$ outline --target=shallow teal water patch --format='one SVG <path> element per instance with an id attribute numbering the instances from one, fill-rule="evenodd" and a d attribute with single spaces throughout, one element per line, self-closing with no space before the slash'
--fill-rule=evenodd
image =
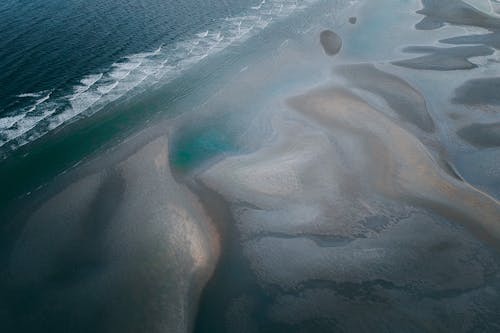
<path id="1" fill-rule="evenodd" d="M 231 134 L 221 128 L 211 127 L 212 128 L 192 129 L 181 133 L 178 138 L 174 143 L 170 151 L 170 160 L 173 167 L 181 171 L 188 171 L 199 166 L 205 162 L 223 153 L 233 153 L 239 151 Z"/>

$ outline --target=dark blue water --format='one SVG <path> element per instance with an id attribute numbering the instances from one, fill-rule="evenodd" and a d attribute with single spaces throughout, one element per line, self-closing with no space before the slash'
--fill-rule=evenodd
<path id="1" fill-rule="evenodd" d="M 219 17 L 230 15 L 241 10 L 244 1 L 233 0 L 223 1 L 174 1 L 170 0 L 128 1 L 117 0 L 105 1 L 69 1 L 54 0 L 29 2 L 9 1 L 2 5 L 0 20 L 0 96 L 1 105 L 8 111 L 21 102 L 16 96 L 22 93 L 35 92 L 52 89 L 63 89 L 69 85 L 78 83 L 79 79 L 87 74 L 108 66 L 121 57 L 156 48 L 162 44 L 168 44 L 183 36 L 193 34 Z"/>
<path id="2" fill-rule="evenodd" d="M 151 122 L 153 117 L 170 117 L 190 109 L 176 105 L 193 92 L 211 94 L 215 86 L 206 82 L 210 78 L 221 79 L 235 61 L 242 61 L 238 70 L 245 65 L 243 57 L 261 48 L 254 43 L 275 28 L 288 32 L 302 29 L 300 24 L 291 27 L 280 24 L 299 13 L 308 13 L 315 0 L 191 1 L 93 1 L 89 2 L 52 0 L 22 4 L 18 1 L 1 2 L 0 7 L 0 159 L 0 206 L 49 182 L 52 178 L 129 135 Z M 200 149 L 209 155 L 211 148 L 202 141 Z M 180 156 L 179 164 L 190 163 L 190 156 Z M 307 25 L 310 19 L 300 20 Z"/>
<path id="3" fill-rule="evenodd" d="M 466 124 L 479 131 L 490 126 L 484 120 L 497 122 L 496 104 L 482 110 L 475 105 L 494 100 L 489 91 L 478 93 L 485 81 L 500 75 L 496 60 L 478 58 L 478 68 L 457 71 L 413 70 L 411 67 L 390 65 L 395 60 L 411 60 L 414 57 L 403 50 L 408 44 L 434 50 L 439 39 L 459 38 L 463 27 L 446 26 L 435 31 L 418 31 L 415 26 L 423 17 L 446 20 L 449 12 L 463 14 L 466 23 L 482 17 L 458 0 L 399 0 L 362 1 L 365 4 L 354 11 L 340 10 L 355 0 L 37 0 L 0 1 L 0 332 L 497 332 L 499 327 L 500 261 L 498 255 L 459 224 L 481 221 L 459 207 L 468 197 L 483 205 L 486 218 L 500 189 L 495 133 L 465 135 L 465 142 L 454 134 Z M 365 121 L 341 105 L 338 117 L 335 102 L 331 103 L 331 124 L 326 112 L 314 110 L 332 85 L 341 85 L 347 101 L 370 110 Z M 213 250 L 214 260 L 218 261 L 211 279 L 203 286 L 191 268 L 205 259 L 197 254 L 220 242 L 220 256 Z M 324 54 L 319 36 L 325 28 L 342 36 L 343 48 L 334 58 Z M 435 131 L 420 131 L 415 118 L 405 117 L 413 109 L 436 123 Z M 313 97 L 310 111 L 290 108 L 289 96 Z M 414 12 L 426 4 L 443 5 L 426 16 Z M 486 139 L 485 147 L 466 146 L 467 137 Z M 419 65 L 436 62 L 447 67 L 441 56 L 425 56 Z M 306 93 L 315 87 L 325 87 L 325 94 Z M 494 200 L 469 188 L 476 188 L 495 196 Z M 212 221 L 219 234 L 210 241 Z M 325 113 L 325 121 L 320 123 L 313 113 Z M 431 172 L 423 173 L 427 153 Z M 448 60 L 456 65 L 458 53 Z M 397 172 L 400 164 L 411 170 Z"/>
<path id="4" fill-rule="evenodd" d="M 145 0 L 140 1 L 106 0 L 83 1 L 79 0 L 17 1 L 8 0 L 0 3 L 0 150 L 11 150 L 34 140 L 78 116 L 94 113 L 108 103 L 120 98 L 140 86 L 176 77 L 186 68 L 267 24 L 269 18 L 286 12 L 287 1 L 260 4 L 260 0 L 205 0 L 201 1 Z"/>
<path id="5" fill-rule="evenodd" d="M 184 36 L 188 36 L 202 29 L 218 18 L 232 15 L 242 10 L 249 2 L 238 0 L 176 1 L 166 0 L 128 1 L 116 0 L 106 1 L 50 0 L 25 2 L 17 1 L 8 1 L 2 4 L 0 16 L 0 100 L 4 112 L 12 110 L 20 101 L 16 96 L 22 93 L 36 92 L 51 89 L 64 89 L 67 85 L 76 84 L 82 76 L 108 66 L 123 56 L 157 48 L 161 44 L 167 45 Z"/>

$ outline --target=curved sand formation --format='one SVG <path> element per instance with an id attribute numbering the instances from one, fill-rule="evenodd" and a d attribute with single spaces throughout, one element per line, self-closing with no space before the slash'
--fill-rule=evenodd
<path id="1" fill-rule="evenodd" d="M 9 319 L 20 328 L 33 322 L 45 323 L 45 327 L 88 327 L 90 331 L 117 332 L 190 332 L 201 290 L 211 275 L 219 254 L 219 240 L 211 221 L 195 196 L 184 187 L 176 183 L 171 174 L 168 161 L 168 142 L 166 137 L 160 137 L 126 159 L 69 185 L 46 201 L 29 216 L 23 231 L 13 249 L 9 272 L 12 292 L 4 301 L 12 307 L 27 293 L 30 299 L 24 301 L 26 312 L 20 310 Z M 67 318 L 60 318 L 61 313 L 67 313 Z M 102 318 L 101 322 L 86 319 Z"/>
<path id="2" fill-rule="evenodd" d="M 446 217 L 462 222 L 478 235 L 498 245 L 500 241 L 500 202 L 469 185 L 450 176 L 440 169 L 427 150 L 419 140 L 374 109 L 362 100 L 344 90 L 335 88 L 315 91 L 289 100 L 291 105 L 305 115 L 311 117 L 327 128 L 347 130 L 362 137 L 364 150 L 369 157 L 370 168 L 363 170 L 369 175 L 374 188 L 392 198 L 401 198 L 410 202 L 414 200 Z"/>
<path id="3" fill-rule="evenodd" d="M 229 324 L 245 323 L 251 332 L 259 331 L 259 325 L 282 325 L 280 332 L 292 327 L 297 331 L 394 331 L 396 326 L 411 331 L 427 331 L 436 327 L 436 308 L 446 317 L 440 328 L 462 330 L 449 316 L 457 310 L 467 313 L 467 318 L 475 318 L 474 299 L 490 299 L 485 288 L 489 283 L 487 269 L 489 255 L 484 246 L 463 230 L 441 220 L 436 215 L 445 216 L 448 220 L 465 224 L 479 236 L 498 246 L 500 206 L 498 201 L 447 174 L 438 164 L 420 141 L 388 116 L 345 89 L 333 87 L 320 89 L 289 99 L 289 103 L 299 114 L 292 110 L 281 110 L 268 115 L 275 135 L 271 141 L 251 153 L 227 157 L 200 173 L 198 178 L 204 185 L 223 196 L 234 218 L 238 246 L 227 250 L 244 252 L 237 262 L 224 262 L 224 269 L 232 272 L 229 267 L 249 266 L 256 285 L 246 290 L 247 276 L 241 291 L 223 302 L 213 301 Z M 219 293 L 224 291 L 225 279 L 233 279 L 234 272 L 221 278 Z M 477 252 L 485 261 L 470 260 Z M 265 314 L 255 321 L 255 313 Z M 440 310 L 448 306 L 455 310 Z"/>
<path id="4" fill-rule="evenodd" d="M 378 95 L 383 98 L 392 109 L 395 112 L 404 120 L 415 125 L 422 130 L 428 132 L 433 132 L 435 128 L 434 122 L 427 109 L 425 100 L 421 93 L 413 87 L 407 82 L 398 77 L 380 70 L 370 64 L 361 64 L 357 65 L 347 65 L 336 68 L 335 72 L 339 73 L 345 77 L 357 87 Z"/>
<path id="5" fill-rule="evenodd" d="M 188 137 L 173 143 L 201 160 L 217 157 L 205 164 L 188 158 L 168 161 L 169 151 L 167 137 L 158 138 L 123 160 L 96 167 L 98 171 L 71 183 L 30 212 L 22 234 L 16 240 L 8 267 L 8 295 L 0 299 L 2 326 L 20 328 L 25 323 L 42 323 L 59 327 L 88 321 L 88 331 L 116 332 L 192 332 L 198 299 L 219 257 L 219 237 L 211 222 L 219 217 L 229 226 L 224 250 L 227 257 L 213 278 L 221 288 L 206 294 L 208 312 L 203 314 L 221 330 L 200 324 L 196 332 L 372 332 L 475 331 L 480 321 L 491 321 L 489 328 L 497 326 L 499 261 L 494 252 L 453 222 L 463 223 L 477 235 L 498 247 L 500 213 L 498 200 L 447 174 L 422 142 L 437 144 L 442 128 L 438 132 L 422 92 L 404 80 L 366 63 L 338 67 L 336 72 L 346 78 L 347 87 L 325 87 L 288 99 L 289 108 L 281 99 L 256 116 L 260 126 L 249 127 L 239 140 L 252 149 L 242 151 L 216 136 L 235 125 L 220 117 L 215 125 L 201 120 L 198 114 L 177 129 Z M 201 108 L 205 114 L 224 105 L 237 117 L 252 116 L 242 103 L 261 108 L 267 91 L 273 96 L 278 85 L 287 90 L 289 82 L 301 77 L 274 70 L 277 64 L 291 64 L 286 71 L 307 70 L 310 48 L 287 57 L 287 43 L 272 59 L 273 66 L 267 67 L 257 62 L 243 71 L 220 92 L 220 102 Z M 431 70 L 473 68 L 467 57 L 475 52 L 491 53 L 488 47 L 470 47 L 445 49 L 416 47 L 409 50 L 429 54 L 406 62 Z M 467 22 L 492 25 L 496 23 L 460 1 L 423 1 L 433 18 L 428 24 Z M 322 45 L 326 54 L 336 54 L 343 47 L 339 36 L 328 33 Z M 497 104 L 487 81 L 476 86 L 485 94 L 480 99 L 470 96 L 472 106 L 482 101 Z M 168 163 L 198 166 L 178 168 L 191 190 L 175 181 Z M 192 129 L 199 121 L 214 132 L 214 136 Z M 490 126 L 484 139 L 496 141 L 495 126 Z M 319 48 L 313 62 L 329 64 Z M 448 17 L 449 3 L 465 10 Z M 397 67 L 396 72 L 404 71 L 418 80 L 419 72 Z M 359 24 L 349 30 L 362 29 L 368 17 L 360 16 Z M 348 44 L 348 31 L 339 30 Z M 2 307 L 16 310 L 4 315 Z M 372 32 L 371 25 L 359 32 Z M 209 152 L 202 151 L 207 140 Z M 179 119 L 171 119 L 172 129 Z M 456 92 L 467 94 L 467 88 Z"/>

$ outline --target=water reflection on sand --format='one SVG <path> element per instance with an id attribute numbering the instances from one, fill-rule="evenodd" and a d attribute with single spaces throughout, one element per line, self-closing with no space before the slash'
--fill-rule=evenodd
<path id="1" fill-rule="evenodd" d="M 496 52 L 499 44 L 500 18 L 460 0 L 410 1 L 359 1 L 334 17 L 320 3 L 315 22 L 287 37 L 233 74 L 224 86 L 195 109 L 159 125 L 161 134 L 132 139 L 114 152 L 116 159 L 95 158 L 92 170 L 58 187 L 56 194 L 46 195 L 24 220 L 25 226 L 13 247 L 9 269 L 9 295 L 4 302 L 13 314 L 9 322 L 45 320 L 61 313 L 73 317 L 75 308 L 81 307 L 95 331 L 202 332 L 440 332 L 495 332 L 500 326 L 500 231 L 499 104 L 498 96 L 500 69 Z M 15 308 L 27 297 L 30 308 Z M 54 308 L 43 306 L 49 299 Z"/>

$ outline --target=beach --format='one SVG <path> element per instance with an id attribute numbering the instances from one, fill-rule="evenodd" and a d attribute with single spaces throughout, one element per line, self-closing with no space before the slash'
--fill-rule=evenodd
<path id="1" fill-rule="evenodd" d="M 60 113 L 44 113 L 55 127 L 40 125 L 24 132 L 13 125 L 2 138 L 0 227 L 0 331 L 5 332 L 119 332 L 497 332 L 500 326 L 500 97 L 500 12 L 495 1 L 451 0 L 263 1 L 225 20 L 232 37 L 208 29 L 194 34 L 191 51 L 177 56 L 194 61 L 174 63 L 164 49 L 141 55 L 139 67 L 156 71 L 154 83 L 149 75 L 121 96 L 103 91 L 105 77 L 115 77 L 117 65 L 92 81 L 72 101 L 97 88 L 104 97 L 87 109 L 81 103 Z M 178 69 L 174 77 L 162 71 L 170 66 Z M 71 111 L 85 109 L 75 118 L 68 118 Z"/>

